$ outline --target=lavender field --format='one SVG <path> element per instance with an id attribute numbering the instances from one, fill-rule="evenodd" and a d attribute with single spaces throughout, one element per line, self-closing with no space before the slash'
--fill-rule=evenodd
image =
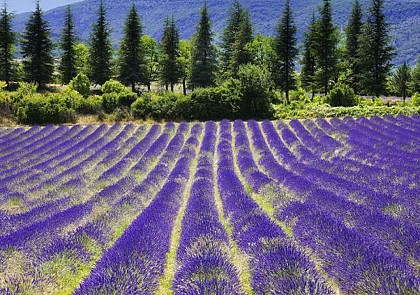
<path id="1" fill-rule="evenodd" d="M 0 294 L 420 294 L 420 117 L 385 117 L 276 121 L 249 121 L 138 125 L 133 124 L 57 126 L 22 128 L 0 127 Z"/>

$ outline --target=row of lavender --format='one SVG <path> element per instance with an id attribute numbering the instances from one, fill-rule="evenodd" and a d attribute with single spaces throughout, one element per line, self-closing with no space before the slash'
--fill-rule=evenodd
<path id="1" fill-rule="evenodd" d="M 419 289 L 420 241 L 418 212 L 410 209 L 418 208 L 419 132 L 420 119 L 416 117 L 387 118 L 314 120 L 283 122 L 226 122 L 219 123 L 140 126 L 133 125 L 54 127 L 23 129 L 0 128 L 0 198 L 0 231 L 0 291 L 7 294 L 17 294 L 35 290 L 39 293 L 114 294 L 151 294 L 162 290 L 162 277 L 167 269 L 173 266 L 175 275 L 169 290 L 177 294 L 333 294 L 339 290 L 343 293 L 415 294 Z M 176 231 L 175 220 L 182 213 L 182 222 L 174 265 L 168 265 L 168 254 Z M 62 265 L 64 260 L 70 267 L 70 283 L 51 271 L 51 263 Z M 9 266 L 16 262 L 23 265 L 20 270 Z M 260 203 L 271 203 L 272 211 Z M 187 204 L 183 213 L 182 203 Z"/>

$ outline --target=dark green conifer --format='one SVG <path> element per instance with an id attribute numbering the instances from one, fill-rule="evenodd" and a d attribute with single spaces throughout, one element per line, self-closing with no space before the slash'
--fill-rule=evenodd
<path id="1" fill-rule="evenodd" d="M 315 36 L 315 41 L 314 45 L 317 65 L 317 70 L 316 75 L 317 81 L 324 93 L 326 95 L 330 89 L 330 84 L 337 77 L 338 54 L 337 48 L 338 42 L 338 35 L 337 30 L 333 23 L 332 16 L 331 0 L 323 0 L 323 4 L 320 10 L 320 18 L 317 23 L 317 28 Z"/>
<path id="2" fill-rule="evenodd" d="M 386 92 L 386 81 L 392 66 L 391 62 L 394 55 L 394 49 L 390 44 L 391 40 L 390 33 L 390 27 L 383 12 L 384 0 L 372 0 L 372 2 L 367 20 L 364 26 L 360 42 L 360 54 L 362 69 L 361 83 L 362 87 L 362 93 L 368 95 L 373 95 L 377 97 Z"/>
<path id="3" fill-rule="evenodd" d="M 120 80 L 126 85 L 131 85 L 133 93 L 136 90 L 135 85 L 140 82 L 147 83 L 147 68 L 146 66 L 144 52 L 141 41 L 142 35 L 142 28 L 140 18 L 137 12 L 135 5 L 133 4 L 125 23 L 124 36 L 121 43 L 120 56 L 120 67 L 119 72 Z"/>
<path id="4" fill-rule="evenodd" d="M 360 51 L 360 40 L 362 32 L 363 27 L 362 16 L 363 18 L 362 8 L 359 0 L 355 0 L 347 28 L 345 30 L 346 35 L 345 52 L 345 57 L 346 63 L 350 70 L 350 75 L 349 75 L 347 83 L 358 93 L 360 89 L 360 80 L 362 68 L 361 66 Z"/>
<path id="5" fill-rule="evenodd" d="M 99 7 L 98 14 L 98 18 L 97 22 L 93 26 L 93 30 L 90 39 L 90 47 L 88 61 L 89 59 L 89 77 L 92 82 L 96 84 L 102 85 L 111 78 L 111 69 L 112 49 L 110 39 L 110 32 L 109 25 L 106 21 L 106 12 L 105 7 L 102 0 L 101 1 Z"/>
<path id="6" fill-rule="evenodd" d="M 13 64 L 14 56 L 14 48 L 16 41 L 16 36 L 12 29 L 12 21 L 13 15 L 8 12 L 6 2 L 0 14 L 0 80 L 6 82 L 8 87 L 15 74 L 15 69 Z"/>
<path id="7" fill-rule="evenodd" d="M 43 17 L 43 13 L 37 0 L 35 11 L 30 16 L 25 28 L 25 32 L 23 33 L 22 48 L 24 71 L 28 82 L 37 83 L 42 89 L 47 83 L 51 82 L 54 69 L 53 57 L 52 52 L 53 48 L 53 44 L 50 38 L 50 30 L 47 23 Z"/>
<path id="8" fill-rule="evenodd" d="M 181 76 L 181 72 L 180 67 L 178 61 L 179 55 L 179 34 L 178 29 L 176 26 L 173 16 L 171 19 L 165 19 L 165 26 L 162 40 L 161 45 L 162 49 L 161 66 L 161 76 L 162 80 L 168 90 L 168 85 L 170 85 L 172 92 L 174 89 L 174 85 L 179 82 Z"/>
<path id="9" fill-rule="evenodd" d="M 227 72 L 230 68 L 234 47 L 241 24 L 244 18 L 245 13 L 244 9 L 238 0 L 234 0 L 230 9 L 228 13 L 228 17 L 227 24 L 224 30 L 221 38 L 222 42 L 221 49 L 222 47 L 222 58 L 221 56 L 223 72 Z"/>
<path id="10" fill-rule="evenodd" d="M 275 49 L 277 57 L 277 68 L 275 74 L 275 80 L 276 84 L 286 95 L 286 102 L 289 103 L 289 91 L 296 88 L 295 69 L 295 61 L 298 51 L 296 44 L 297 40 L 295 36 L 297 31 L 297 29 L 294 23 L 292 12 L 290 5 L 290 0 L 287 0 L 283 12 L 281 19 L 279 23 L 275 40 Z"/>
<path id="11" fill-rule="evenodd" d="M 190 83 L 193 88 L 198 87 L 207 87 L 215 85 L 216 58 L 216 51 L 213 42 L 213 36 L 211 30 L 211 21 L 209 17 L 207 3 L 205 2 L 201 12 L 201 16 L 194 41 L 191 60 L 191 74 Z"/>
<path id="12" fill-rule="evenodd" d="M 316 71 L 316 58 L 315 41 L 316 29 L 317 31 L 315 14 L 313 14 L 307 32 L 305 33 L 304 42 L 303 56 L 301 62 L 302 66 L 301 73 L 301 81 L 302 87 L 306 90 L 311 92 L 311 99 L 313 99 L 315 94 L 316 88 L 316 79 L 315 75 Z"/>
<path id="13" fill-rule="evenodd" d="M 69 4 L 65 17 L 65 22 L 63 30 L 61 36 L 60 48 L 62 52 L 61 59 L 59 66 L 59 70 L 61 77 L 62 83 L 67 84 L 77 75 L 76 54 L 75 45 L 76 47 L 74 28 L 73 16 L 71 12 L 71 7 Z"/>
<path id="14" fill-rule="evenodd" d="M 244 65 L 253 61 L 253 58 L 250 52 L 246 48 L 246 44 L 253 42 L 253 29 L 251 21 L 251 17 L 249 11 L 245 11 L 243 14 L 243 19 L 239 25 L 239 29 L 236 35 L 235 41 L 232 48 L 233 49 L 230 62 L 229 71 L 229 75 L 235 78 L 241 65 Z"/>

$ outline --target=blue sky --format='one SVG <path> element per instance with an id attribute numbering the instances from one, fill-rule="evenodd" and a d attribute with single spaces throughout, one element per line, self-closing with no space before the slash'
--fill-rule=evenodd
<path id="1" fill-rule="evenodd" d="M 8 10 L 13 12 L 16 13 L 20 13 L 24 12 L 33 11 L 35 7 L 36 0 L 6 0 L 7 4 Z M 45 11 L 53 8 L 65 5 L 76 2 L 79 2 L 83 0 L 40 0 L 40 4 L 41 8 Z M 0 0 L 1 6 L 2 8 L 4 1 L 4 0 Z"/>

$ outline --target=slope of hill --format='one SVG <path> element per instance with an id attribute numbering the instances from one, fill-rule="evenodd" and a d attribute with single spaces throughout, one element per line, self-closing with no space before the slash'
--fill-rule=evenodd
<path id="1" fill-rule="evenodd" d="M 135 0 L 131 1 L 123 0 L 104 0 L 107 10 L 107 16 L 112 28 L 112 37 L 114 44 L 118 43 L 123 31 L 123 24 L 131 3 L 135 3 L 141 15 L 145 33 L 160 40 L 164 19 L 172 15 L 176 18 L 182 38 L 189 38 L 194 32 L 199 15 L 199 11 L 202 4 L 202 0 Z M 394 43 L 398 50 L 398 54 L 394 62 L 400 64 L 405 61 L 413 65 L 420 51 L 420 1 L 408 0 L 386 0 L 386 12 L 389 21 L 392 25 L 392 33 L 395 38 Z M 243 4 L 251 10 L 255 31 L 268 35 L 273 35 L 285 0 L 260 0 L 256 1 L 242 0 Z M 100 0 L 86 0 L 72 5 L 73 12 L 75 16 L 76 30 L 81 40 L 86 41 L 89 37 L 92 23 L 96 21 L 96 14 Z M 313 11 L 317 11 L 317 6 L 321 4 L 323 0 L 306 1 L 292 0 L 292 4 L 298 29 L 299 40 L 301 41 Z M 225 25 L 228 10 L 232 1 L 207 0 L 213 22 L 213 30 L 218 36 Z M 342 30 L 345 26 L 351 9 L 352 1 L 348 0 L 333 0 L 333 5 L 335 22 Z M 65 6 L 45 12 L 46 18 L 49 22 L 56 40 L 63 25 Z M 17 31 L 22 31 L 28 17 L 28 13 L 15 16 L 14 26 Z M 363 5 L 366 9 L 371 0 L 362 0 Z"/>

